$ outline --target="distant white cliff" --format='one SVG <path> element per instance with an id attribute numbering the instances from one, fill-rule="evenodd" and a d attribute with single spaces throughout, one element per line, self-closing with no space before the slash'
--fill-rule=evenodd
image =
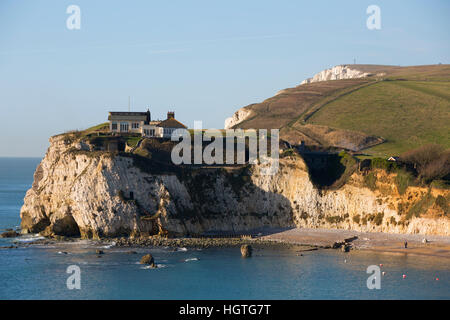
<path id="1" fill-rule="evenodd" d="M 363 78 L 372 74 L 366 73 L 355 69 L 351 69 L 348 65 L 339 65 L 328 69 L 324 70 L 310 78 L 307 79 L 302 82 L 301 85 L 309 83 L 324 81 L 335 80 L 352 79 L 359 78 Z"/>

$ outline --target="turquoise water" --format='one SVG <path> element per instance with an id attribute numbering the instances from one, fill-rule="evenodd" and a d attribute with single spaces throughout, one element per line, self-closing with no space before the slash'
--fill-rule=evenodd
<path id="1" fill-rule="evenodd" d="M 163 248 L 136 248 L 137 254 L 131 254 L 129 249 L 116 247 L 90 241 L 78 241 L 74 243 L 60 243 L 49 246 L 37 245 L 21 246 L 17 249 L 0 249 L 0 299 L 450 299 L 450 267 L 447 259 L 442 259 L 399 254 L 385 254 L 355 251 L 347 254 L 332 250 L 307 252 L 300 256 L 295 251 L 266 248 L 256 250 L 253 258 L 242 259 L 238 248 L 198 250 L 179 248 L 176 252 Z M 19 212 L 26 190 L 31 186 L 33 173 L 40 159 L 0 159 L 0 229 L 13 228 L 19 225 Z M 366 285 L 368 265 L 382 265 L 381 290 L 369 290 Z M 79 265 L 81 290 L 68 290 L 66 280 L 70 275 L 65 272 L 70 265 Z M 152 252 L 159 269 L 147 269 L 138 263 L 142 255 Z M 15 241 L 23 244 L 33 240 L 30 236 L 16 239 L 0 239 L 0 246 L 8 246 Z M 99 247 L 106 253 L 100 257 L 94 253 Z M 403 273 L 407 275 L 406 279 L 402 278 Z"/>

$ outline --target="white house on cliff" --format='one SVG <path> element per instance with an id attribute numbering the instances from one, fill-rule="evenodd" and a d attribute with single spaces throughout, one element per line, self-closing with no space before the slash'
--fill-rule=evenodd
<path id="1" fill-rule="evenodd" d="M 149 137 L 170 138 L 174 130 L 179 129 L 186 129 L 187 127 L 179 121 L 175 119 L 175 112 L 167 112 L 167 119 L 162 121 L 152 121 L 150 112 L 148 109 L 147 112 L 109 112 L 108 121 L 109 119 L 110 132 L 115 133 L 138 133 L 145 137 Z"/>

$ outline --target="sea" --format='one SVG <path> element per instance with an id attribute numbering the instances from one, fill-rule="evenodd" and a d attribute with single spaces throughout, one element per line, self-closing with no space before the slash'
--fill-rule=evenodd
<path id="1" fill-rule="evenodd" d="M 302 299 L 450 299 L 450 260 L 443 258 L 363 251 L 356 250 L 346 253 L 335 250 L 321 250 L 299 253 L 297 249 L 257 248 L 251 258 L 243 259 L 238 248 L 193 249 L 180 247 L 175 250 L 168 248 L 120 248 L 111 243 L 82 240 L 71 242 L 62 242 L 46 245 L 34 242 L 43 238 L 36 234 L 4 239 L 0 239 L 0 299 L 171 299 Z M 41 159 L 35 158 L 0 158 L 0 230 L 20 228 L 19 214 L 26 191 L 31 187 L 34 171 Z M 147 253 L 153 254 L 158 268 L 152 269 L 139 264 L 140 258 Z M 102 255 L 95 254 L 97 249 L 104 251 Z M 371 286 L 367 285 L 369 276 Z"/>

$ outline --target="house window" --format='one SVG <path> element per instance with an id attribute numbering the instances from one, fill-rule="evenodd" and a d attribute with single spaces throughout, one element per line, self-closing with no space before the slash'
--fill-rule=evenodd
<path id="1" fill-rule="evenodd" d="M 113 130 L 117 130 L 117 123 L 115 122 L 113 122 L 111 126 L 112 131 Z"/>
<path id="2" fill-rule="evenodd" d="M 120 125 L 120 131 L 123 132 L 128 132 L 129 130 L 129 123 L 127 122 L 121 122 Z"/>
<path id="3" fill-rule="evenodd" d="M 144 129 L 144 135 L 147 136 L 155 136 L 155 129 Z"/>
<path id="4" fill-rule="evenodd" d="M 132 125 L 132 129 L 139 129 L 140 126 L 138 122 L 133 122 Z"/>

